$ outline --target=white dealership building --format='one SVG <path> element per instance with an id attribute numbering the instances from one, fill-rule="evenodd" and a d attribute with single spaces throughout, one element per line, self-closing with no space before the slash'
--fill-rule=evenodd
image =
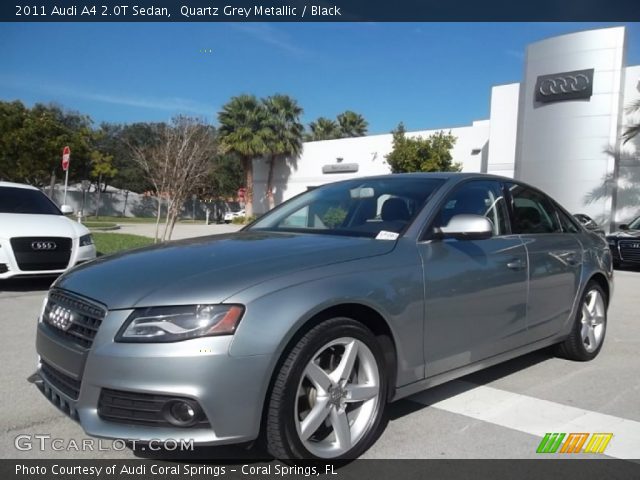
<path id="1" fill-rule="evenodd" d="M 452 153 L 455 162 L 461 163 L 465 172 L 484 172 L 516 178 L 534 185 L 549 193 L 573 213 L 585 213 L 607 226 L 612 221 L 624 221 L 640 212 L 640 160 L 640 138 L 623 144 L 621 136 L 625 126 L 638 119 L 637 113 L 629 113 L 626 107 L 640 98 L 640 66 L 627 66 L 625 62 L 626 38 L 624 26 L 573 33 L 543 40 L 527 46 L 522 82 L 492 87 L 490 94 L 490 117 L 463 127 L 450 128 L 444 125 L 436 130 L 409 132 L 410 136 L 427 136 L 440 130 L 449 131 L 458 138 Z M 339 180 L 362 176 L 390 173 L 385 157 L 392 150 L 392 135 L 386 134 L 353 138 L 305 143 L 301 156 L 279 164 L 275 172 L 274 193 L 278 203 L 312 187 Z M 255 162 L 254 199 L 255 212 L 266 211 L 265 189 L 267 173 L 264 162 Z"/>

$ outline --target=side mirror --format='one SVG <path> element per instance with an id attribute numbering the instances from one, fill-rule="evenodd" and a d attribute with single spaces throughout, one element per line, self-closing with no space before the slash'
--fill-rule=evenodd
<path id="1" fill-rule="evenodd" d="M 485 216 L 470 214 L 460 214 L 452 217 L 447 225 L 440 228 L 440 232 L 444 238 L 451 238 L 475 240 L 488 239 L 493 235 L 493 227 L 490 221 Z"/>
<path id="2" fill-rule="evenodd" d="M 621 230 L 629 230 L 629 228 L 628 224 L 622 224 L 617 227 Z"/>
<path id="3" fill-rule="evenodd" d="M 61 212 L 65 215 L 73 214 L 74 212 L 73 208 L 69 205 L 67 205 L 65 204 L 60 207 Z"/>

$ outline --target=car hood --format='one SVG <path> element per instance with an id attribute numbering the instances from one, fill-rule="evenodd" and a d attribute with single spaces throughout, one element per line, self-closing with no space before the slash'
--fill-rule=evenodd
<path id="1" fill-rule="evenodd" d="M 0 236 L 5 238 L 39 236 L 51 236 L 75 238 L 90 232 L 87 228 L 80 224 L 61 215 L 18 214 L 8 213 L 0 213 L 0 224 L 2 228 L 0 231 Z"/>
<path id="2" fill-rule="evenodd" d="M 620 239 L 640 239 L 640 230 L 620 230 L 614 232 L 607 236 L 607 238 Z"/>
<path id="3" fill-rule="evenodd" d="M 372 239 L 312 234 L 296 234 L 246 231 L 177 241 L 101 258 L 72 270 L 58 279 L 54 286 L 74 292 L 102 303 L 110 309 L 188 304 L 219 303 L 242 290 L 267 280 L 310 268 L 388 253 L 394 248 L 396 242 Z"/>

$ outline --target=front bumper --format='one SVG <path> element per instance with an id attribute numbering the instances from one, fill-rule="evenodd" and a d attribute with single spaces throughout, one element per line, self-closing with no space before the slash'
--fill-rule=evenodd
<path id="1" fill-rule="evenodd" d="M 84 349 L 57 335 L 51 326 L 39 322 L 37 338 L 39 388 L 51 402 L 69 416 L 79 422 L 86 433 L 98 437 L 139 441 L 176 440 L 192 440 L 194 444 L 209 445 L 240 443 L 253 440 L 258 436 L 271 358 L 263 355 L 239 357 L 230 356 L 228 352 L 233 336 L 201 338 L 174 343 L 152 344 L 115 343 L 112 339 L 131 311 L 108 311 L 90 349 Z M 103 420 L 99 413 L 99 399 L 103 389 L 157 395 L 186 397 L 199 403 L 208 423 L 190 427 L 154 426 Z M 77 397 L 45 372 L 48 365 L 79 385 Z"/>
<path id="2" fill-rule="evenodd" d="M 619 265 L 640 266 L 640 248 L 636 247 L 632 249 L 630 246 L 640 244 L 640 240 L 628 240 L 624 240 L 618 241 L 614 244 L 608 244 L 612 254 L 613 261 L 615 265 Z"/>
<path id="3" fill-rule="evenodd" d="M 19 266 L 9 240 L 7 239 L 0 239 L 0 280 L 16 277 L 31 276 L 57 276 L 63 273 L 70 268 L 79 264 L 95 259 L 97 255 L 95 244 L 80 247 L 78 237 L 72 240 L 72 249 L 68 265 L 64 269 L 46 270 L 22 270 Z"/>

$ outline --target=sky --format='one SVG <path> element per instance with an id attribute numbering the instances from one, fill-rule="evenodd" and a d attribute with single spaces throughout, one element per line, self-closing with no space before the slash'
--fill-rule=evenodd
<path id="1" fill-rule="evenodd" d="M 234 95 L 248 93 L 263 97 L 276 93 L 290 94 L 303 108 L 305 124 L 321 116 L 333 118 L 347 108 L 362 114 L 369 121 L 369 134 L 389 133 L 401 120 L 408 130 L 456 127 L 489 117 L 490 86 L 521 81 L 523 74 L 525 49 L 527 44 L 560 34 L 601 27 L 626 25 L 628 37 L 627 65 L 640 65 L 640 23 L 246 23 L 0 23 L 0 100 L 19 100 L 30 106 L 37 102 L 52 103 L 89 115 L 97 125 L 101 122 L 132 123 L 142 121 L 166 121 L 176 114 L 196 115 L 215 125 L 218 109 Z"/>

